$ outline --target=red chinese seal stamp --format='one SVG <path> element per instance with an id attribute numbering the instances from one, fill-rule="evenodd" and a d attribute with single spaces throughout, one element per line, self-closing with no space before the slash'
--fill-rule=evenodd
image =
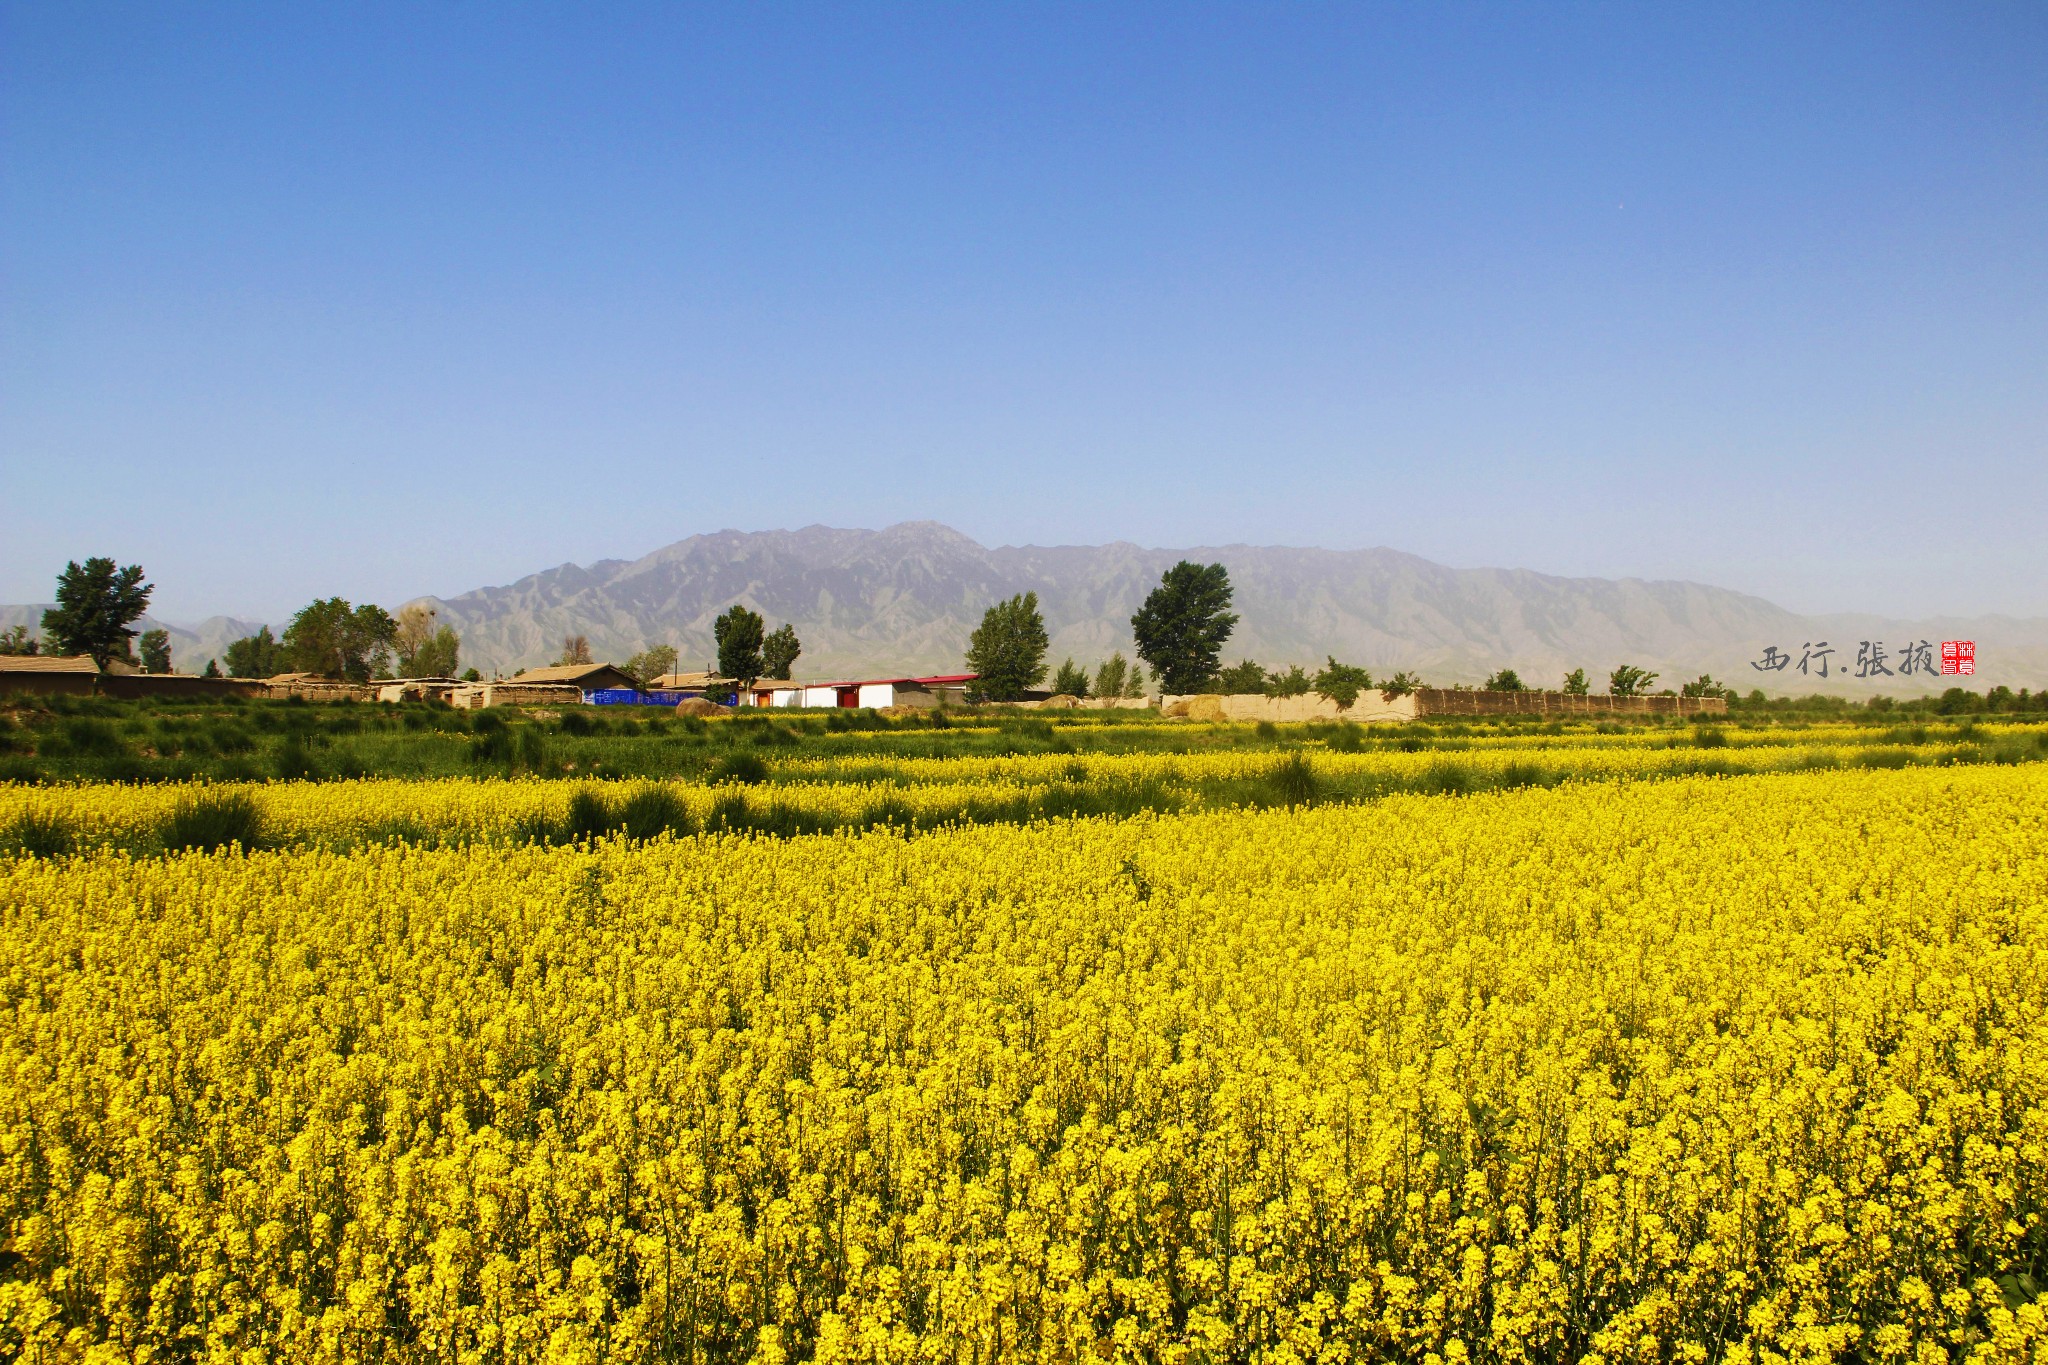
<path id="1" fill-rule="evenodd" d="M 1974 664 L 1975 648 L 1974 641 L 1952 641 L 1943 641 L 1941 648 L 1941 675 L 1974 675 Z"/>

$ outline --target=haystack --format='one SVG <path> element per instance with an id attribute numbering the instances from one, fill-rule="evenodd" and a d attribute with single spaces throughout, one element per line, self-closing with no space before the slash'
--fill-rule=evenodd
<path id="1" fill-rule="evenodd" d="M 731 709 L 698 697 L 690 697 L 682 700 L 675 706 L 675 714 L 684 717 L 717 718 L 729 715 Z"/>

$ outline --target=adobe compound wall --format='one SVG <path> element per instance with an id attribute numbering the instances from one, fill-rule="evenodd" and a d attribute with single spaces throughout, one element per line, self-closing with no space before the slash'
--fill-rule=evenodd
<path id="1" fill-rule="evenodd" d="M 1440 689 L 1423 689 L 1416 694 L 1421 716 L 1528 714 L 1552 716 L 1727 714 L 1727 701 L 1721 697 L 1697 698 L 1674 696 L 1620 696 L 1531 691 L 1511 692 Z"/>
<path id="2" fill-rule="evenodd" d="M 1391 696 L 1376 690 L 1361 692 L 1350 708 L 1339 707 L 1335 702 L 1312 693 L 1290 697 L 1270 697 L 1258 694 L 1167 696 L 1161 698 L 1162 716 L 1197 720 L 1247 722 L 1270 721 L 1275 723 L 1343 720 L 1361 724 L 1400 723 L 1418 718 L 1415 695 Z"/>
<path id="3" fill-rule="evenodd" d="M 1315 694 L 1281 698 L 1254 694 L 1165 696 L 1161 702 L 1162 716 L 1212 721 L 1255 722 L 1349 721 L 1362 724 L 1399 723 L 1427 717 L 1523 714 L 1553 716 L 1726 714 L 1725 699 L 1669 696 L 1624 697 L 1543 692 L 1504 692 L 1444 689 L 1425 689 L 1395 697 L 1377 690 L 1362 692 L 1349 709 Z"/>

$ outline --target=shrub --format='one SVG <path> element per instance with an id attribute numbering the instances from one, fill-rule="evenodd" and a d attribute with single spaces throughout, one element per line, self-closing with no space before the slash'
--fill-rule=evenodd
<path id="1" fill-rule="evenodd" d="M 1313 687 L 1312 681 L 1299 664 L 1293 664 L 1285 674 L 1276 671 L 1268 675 L 1264 691 L 1270 696 L 1283 698 L 1306 695 Z"/>
<path id="2" fill-rule="evenodd" d="M 1338 664 L 1333 656 L 1327 658 L 1326 667 L 1315 675 L 1312 685 L 1318 695 L 1342 708 L 1347 708 L 1353 705 L 1361 691 L 1373 685 L 1369 672 L 1365 668 Z"/>

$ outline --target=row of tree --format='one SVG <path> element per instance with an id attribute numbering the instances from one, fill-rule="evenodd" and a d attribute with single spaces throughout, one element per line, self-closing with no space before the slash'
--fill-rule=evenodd
<path id="1" fill-rule="evenodd" d="M 313 602 L 296 614 L 280 640 L 267 627 L 230 643 L 225 652 L 230 675 L 254 679 L 296 670 L 361 682 L 388 674 L 394 658 L 403 676 L 454 676 L 459 660 L 459 639 L 453 628 L 436 622 L 434 610 L 419 604 L 404 608 L 396 618 L 374 604 L 355 606 L 338 597 Z M 111 557 L 69 562 L 58 577 L 55 606 L 43 612 L 40 640 L 19 625 L 0 636 L 0 654 L 35 655 L 46 647 L 54 655 L 89 656 L 102 670 L 115 661 L 138 664 L 147 673 L 170 673 L 172 669 L 170 632 L 160 628 L 139 632 L 133 627 L 145 613 L 154 588 L 139 565 L 118 566 Z M 205 676 L 220 675 L 217 661 L 208 660 Z"/>
<path id="2" fill-rule="evenodd" d="M 1130 621 L 1139 659 L 1152 668 L 1163 691 L 1298 696 L 1312 691 L 1345 707 L 1369 687 L 1400 696 L 1425 685 L 1405 670 L 1377 683 L 1366 669 L 1329 660 L 1313 675 L 1297 664 L 1282 674 L 1248 659 L 1224 669 L 1221 654 L 1239 618 L 1229 610 L 1234 593 L 1224 566 L 1181 561 L 1168 570 Z M 253 679 L 295 670 L 359 682 L 389 675 L 394 657 L 399 677 L 454 677 L 459 664 L 460 638 L 431 608 L 414 603 L 394 617 L 378 606 L 332 598 L 317 600 L 295 614 L 280 640 L 267 627 L 231 643 L 225 653 L 230 675 Z M 91 656 L 102 669 L 114 660 L 135 661 L 152 674 L 171 671 L 169 632 L 134 630 L 154 590 L 139 564 L 119 567 L 110 557 L 68 563 L 57 582 L 56 606 L 43 614 L 42 631 L 55 653 Z M 1017 700 L 1044 680 L 1049 638 L 1036 593 L 1022 593 L 990 607 L 971 637 L 965 662 L 978 676 L 974 693 L 985 700 Z M 791 623 L 767 633 L 763 616 L 737 603 L 714 621 L 719 673 L 744 688 L 761 679 L 788 679 L 803 648 Z M 1116 654 L 1091 674 L 1067 658 L 1052 678 L 1052 691 L 1079 697 L 1139 697 L 1145 690 L 1144 668 Z M 629 658 L 624 670 L 644 684 L 675 670 L 676 648 L 658 643 Z M 1660 675 L 1626 663 L 1609 674 L 1609 695 L 1647 695 Z M 20 625 L 0 636 L 0 654 L 34 654 L 42 645 Z M 592 663 L 587 636 L 565 638 L 561 664 Z M 1504 668 L 1485 681 L 1487 691 L 1529 691 L 1513 668 Z M 1726 696 L 1728 691 L 1706 674 L 1679 689 L 1685 697 Z M 1591 683 L 1582 667 L 1564 676 L 1566 694 L 1589 694 Z"/>
<path id="3" fill-rule="evenodd" d="M 317 600 L 295 614 L 280 640 L 266 626 L 229 644 L 225 652 L 230 676 L 259 679 L 287 672 L 305 672 L 356 683 L 394 675 L 408 677 L 456 677 L 461 641 L 452 627 L 437 622 L 434 609 L 417 604 L 403 608 L 396 618 L 375 604 L 353 605 L 341 597 Z"/>
<path id="4" fill-rule="evenodd" d="M 1234 593 L 1223 565 L 1181 561 L 1168 570 L 1130 621 L 1139 659 L 1151 667 L 1161 688 L 1168 692 L 1196 692 L 1217 674 L 1222 650 L 1239 618 L 1228 610 Z M 978 675 L 973 691 L 979 698 L 996 701 L 1017 700 L 1044 680 L 1049 639 L 1035 592 L 1026 592 L 990 607 L 971 636 L 965 664 Z M 1144 690 L 1143 671 L 1116 656 L 1098 669 L 1094 680 L 1068 658 L 1053 681 L 1053 691 L 1078 696 L 1140 696 Z"/>
<path id="5" fill-rule="evenodd" d="M 1333 656 L 1313 675 L 1298 664 L 1283 672 L 1269 671 L 1249 658 L 1227 668 L 1220 665 L 1223 650 L 1239 618 L 1229 610 L 1234 593 L 1224 566 L 1181 561 L 1168 570 L 1130 622 L 1140 659 L 1153 668 L 1162 691 L 1175 694 L 1209 693 L 1299 696 L 1313 692 L 1346 708 L 1364 691 L 1375 687 L 1390 696 L 1407 695 L 1427 686 L 1419 676 L 1404 670 L 1377 682 L 1366 668 L 1338 663 Z M 978 694 L 989 700 L 1017 700 L 1044 679 L 1049 638 L 1035 593 L 1023 593 L 990 607 L 971 637 L 966 662 L 979 675 Z M 1136 697 L 1144 693 L 1143 668 L 1127 664 L 1119 653 L 1092 676 L 1070 658 L 1061 663 L 1050 684 L 1053 693 L 1084 697 Z M 1608 676 L 1610 696 L 1647 695 L 1660 675 L 1636 665 L 1623 663 Z M 1486 691 L 1531 691 L 1512 668 L 1502 668 L 1483 684 Z M 1727 696 L 1729 691 L 1706 674 L 1682 687 L 1681 695 L 1695 697 Z M 1563 677 L 1562 692 L 1589 695 L 1592 685 L 1581 667 Z"/>

